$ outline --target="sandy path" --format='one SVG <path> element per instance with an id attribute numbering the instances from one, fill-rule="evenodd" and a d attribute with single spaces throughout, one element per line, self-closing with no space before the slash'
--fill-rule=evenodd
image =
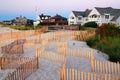
<path id="1" fill-rule="evenodd" d="M 39 69 L 37 71 L 27 78 L 25 79 L 28 80 L 59 80 L 59 78 L 60 72 L 59 72 L 61 64 L 59 63 L 55 63 L 47 60 L 41 59 L 39 59 Z"/>
<path id="2" fill-rule="evenodd" d="M 61 65 L 60 63 L 54 63 L 54 62 L 42 59 L 39 59 L 39 69 L 28 77 L 28 78 L 25 79 L 28 80 L 59 80 L 60 78 L 59 79 L 60 75 L 60 71 L 59 73 Z M 76 69 L 82 71 L 90 72 L 91 70 L 90 64 L 90 60 L 85 58 L 72 57 L 70 56 L 68 57 L 67 58 L 67 62 L 66 67 Z M 96 60 L 107 61 L 107 55 L 103 54 L 100 52 L 94 49 L 88 47 L 85 42 L 73 41 L 68 41 L 69 47 L 71 49 L 77 49 L 81 48 L 86 49 L 90 49 L 95 50 L 95 58 Z M 37 48 L 41 48 L 39 47 L 42 45 L 38 44 L 34 46 L 30 49 L 25 49 L 25 53 L 19 57 L 34 57 L 36 53 Z M 47 51 L 51 51 L 56 53 L 57 52 L 57 48 L 54 46 L 49 46 L 51 45 L 45 47 L 46 52 Z M 8 71 L 4 72 L 6 71 L 0 71 L 0 78 L 2 78 L 3 74 L 6 75 Z M 1 29 L 3 28 L 0 28 L 0 32 L 5 30 L 5 28 Z M 6 31 L 11 31 L 8 29 L 6 29 Z M 75 45 L 72 44 L 74 43 Z"/>
<path id="3" fill-rule="evenodd" d="M 42 59 L 43 60 L 39 60 L 39 69 L 25 80 L 59 80 L 59 75 L 60 71 L 59 73 L 60 69 L 60 64 L 58 63 L 56 63 Z M 78 70 L 87 72 L 91 72 L 90 61 L 90 59 L 82 58 L 68 56 L 67 58 L 67 62 L 66 67 L 68 68 L 72 68 Z M 81 48 L 86 49 L 92 49 L 88 47 L 85 42 L 74 41 L 70 41 L 68 42 L 69 44 L 69 48 L 72 49 L 77 49 Z M 97 52 L 99 51 L 95 50 L 95 58 L 96 60 L 107 61 L 106 57 L 107 56 L 100 53 Z M 58 48 L 54 47 L 48 46 L 44 49 L 48 51 L 56 52 L 56 49 Z M 75 43 L 74 47 L 73 44 L 73 43 Z"/>

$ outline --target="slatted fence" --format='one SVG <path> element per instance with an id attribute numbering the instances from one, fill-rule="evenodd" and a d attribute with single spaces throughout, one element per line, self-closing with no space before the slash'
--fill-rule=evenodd
<path id="1" fill-rule="evenodd" d="M 12 57 L 0 57 L 0 67 L 2 70 L 9 69 L 15 69 L 22 65 L 23 64 L 27 62 L 29 62 L 37 59 L 38 58 L 34 59 L 36 58 L 28 58 L 22 57 L 24 58 Z"/>
<path id="2" fill-rule="evenodd" d="M 0 38 L 1 36 L 0 41 L 4 40 L 15 39 L 19 39 L 28 37 L 41 34 L 49 29 L 46 27 L 44 27 L 39 30 L 30 30 L 22 31 L 18 31 L 14 32 L 14 31 L 4 33 L 0 33 Z"/>
<path id="3" fill-rule="evenodd" d="M 48 60 L 61 63 L 66 65 L 66 56 L 59 54 L 51 52 L 44 51 L 44 48 L 41 48 L 37 50 L 36 55 L 37 57 Z"/>
<path id="4" fill-rule="evenodd" d="M 71 56 L 80 57 L 92 59 L 94 59 L 94 50 L 90 50 L 84 49 L 80 48 L 82 49 L 69 49 L 59 52 L 59 54 L 63 54 L 67 56 Z"/>
<path id="5" fill-rule="evenodd" d="M 5 53 L 10 54 L 8 53 L 17 54 L 23 54 L 24 52 L 23 45 L 25 41 L 24 39 L 19 39 L 21 40 L 16 40 L 13 42 L 7 45 L 1 47 L 1 53 L 7 54 Z"/>
<path id="6" fill-rule="evenodd" d="M 63 41 L 76 40 L 74 39 L 78 40 L 82 40 L 82 41 L 95 36 L 95 32 L 91 32 L 91 33 L 87 31 L 59 31 L 57 32 L 51 32 L 43 34 L 41 36 L 42 39 L 48 39 L 48 41 L 54 41 L 52 40 L 57 41 Z"/>
<path id="7" fill-rule="evenodd" d="M 86 31 L 87 32 L 84 32 L 80 31 L 82 32 L 77 32 L 76 36 L 76 40 L 78 40 L 83 41 L 90 38 L 95 37 L 95 32 L 92 32 L 90 33 Z"/>
<path id="8" fill-rule="evenodd" d="M 82 72 L 77 70 L 65 68 L 62 67 L 60 70 L 60 80 L 120 80 L 120 78 L 117 76 L 110 74 L 101 74 L 86 72 Z"/>
<path id="9" fill-rule="evenodd" d="M 68 44 L 64 44 L 64 45 L 58 47 L 57 50 L 58 53 L 61 53 L 67 50 L 68 48 Z"/>
<path id="10" fill-rule="evenodd" d="M 14 72 L 8 74 L 6 78 L 3 80 L 25 80 L 25 78 L 26 78 L 38 69 L 38 58 L 34 58 L 30 60 L 29 60 L 26 62 L 22 64 L 18 67 L 16 68 Z"/>
<path id="11" fill-rule="evenodd" d="M 120 63 L 119 62 L 115 63 L 107 61 L 105 62 L 103 61 L 91 60 L 91 68 L 92 72 L 102 73 L 113 74 L 120 75 Z"/>

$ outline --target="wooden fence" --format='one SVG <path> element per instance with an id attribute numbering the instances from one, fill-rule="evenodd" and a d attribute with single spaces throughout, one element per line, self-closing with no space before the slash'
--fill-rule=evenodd
<path id="1" fill-rule="evenodd" d="M 23 54 L 24 52 L 23 45 L 25 41 L 24 39 L 19 39 L 21 40 L 16 40 L 13 42 L 7 45 L 1 47 L 1 53 L 5 53 L 3 54 L 7 53 L 8 55 L 8 53 L 17 54 Z"/>
<path id="2" fill-rule="evenodd" d="M 76 39 L 77 40 L 85 40 L 91 37 L 94 37 L 95 36 L 95 32 L 90 32 L 92 33 L 85 31 L 61 31 L 57 32 L 52 32 L 46 33 L 41 35 L 41 39 L 46 39 L 50 41 L 56 40 L 57 41 L 67 41 Z"/>
<path id="3" fill-rule="evenodd" d="M 46 27 L 44 27 L 39 30 L 33 30 L 19 31 L 15 32 L 13 31 L 4 33 L 0 33 L 0 38 L 1 36 L 0 41 L 4 40 L 13 39 L 19 39 L 28 37 L 41 34 L 42 33 L 48 30 L 48 28 Z"/>
<path id="4" fill-rule="evenodd" d="M 90 50 L 84 49 L 80 48 L 82 49 L 68 49 L 64 51 L 59 52 L 59 54 L 63 54 L 67 56 L 71 56 L 80 57 L 92 59 L 94 59 L 94 50 Z"/>
<path id="5" fill-rule="evenodd" d="M 120 80 L 118 77 L 119 76 L 115 76 L 110 74 L 99 74 L 87 72 L 83 72 L 72 69 L 70 69 L 62 67 L 60 70 L 60 80 Z"/>
<path id="6" fill-rule="evenodd" d="M 19 67 L 20 66 L 25 63 L 33 60 L 33 58 L 25 58 L 11 57 L 0 57 L 0 68 L 4 70 L 5 69 L 15 69 Z"/>
<path id="7" fill-rule="evenodd" d="M 68 44 L 64 44 L 64 45 L 58 47 L 57 52 L 60 53 L 61 53 L 67 50 L 68 48 Z"/>
<path id="8" fill-rule="evenodd" d="M 67 45 L 65 46 L 67 47 L 68 46 L 68 42 L 63 42 L 53 41 L 55 42 L 52 41 L 48 43 L 48 45 L 56 47 L 63 46 Z"/>
<path id="9" fill-rule="evenodd" d="M 42 39 L 41 41 L 41 45 L 44 46 L 48 45 L 48 39 Z"/>
<path id="10" fill-rule="evenodd" d="M 119 63 L 115 63 L 107 61 L 105 62 L 103 61 L 91 60 L 91 66 L 92 72 L 102 73 L 113 74 L 120 75 L 120 63 L 118 62 Z"/>
<path id="11" fill-rule="evenodd" d="M 31 48 L 35 46 L 35 45 L 40 43 L 41 42 L 40 35 L 38 35 L 34 37 L 29 37 L 31 38 L 25 40 L 27 41 L 24 43 L 24 48 Z"/>
<path id="12" fill-rule="evenodd" d="M 30 60 L 29 60 L 26 62 L 22 64 L 18 67 L 16 68 L 14 72 L 8 74 L 6 78 L 3 80 L 25 80 L 25 78 L 26 78 L 30 75 L 35 71 L 38 69 L 38 58 L 34 58 Z"/>
<path id="13" fill-rule="evenodd" d="M 36 55 L 37 57 L 48 60 L 56 62 L 62 63 L 66 65 L 66 56 L 59 54 L 51 52 L 44 51 L 44 48 L 41 48 L 37 50 Z"/>
<path id="14" fill-rule="evenodd" d="M 90 33 L 86 31 L 87 32 L 78 32 L 78 34 L 76 36 L 76 40 L 84 41 L 85 40 L 90 38 L 95 37 L 95 32 L 92 32 Z"/>

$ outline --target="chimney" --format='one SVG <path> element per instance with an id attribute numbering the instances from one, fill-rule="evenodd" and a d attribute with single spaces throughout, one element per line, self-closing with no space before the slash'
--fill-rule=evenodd
<path id="1" fill-rule="evenodd" d="M 88 7 L 86 10 L 87 11 L 89 11 Z"/>
<path id="2" fill-rule="evenodd" d="M 55 15 L 58 16 L 58 14 Z"/>
<path id="3" fill-rule="evenodd" d="M 41 16 L 45 15 L 43 14 L 42 12 Z"/>

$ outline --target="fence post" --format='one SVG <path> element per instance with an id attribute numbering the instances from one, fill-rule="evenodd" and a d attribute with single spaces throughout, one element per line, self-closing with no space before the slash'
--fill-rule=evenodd
<path id="1" fill-rule="evenodd" d="M 0 69 L 2 69 L 2 57 L 0 57 Z"/>
<path id="2" fill-rule="evenodd" d="M 86 80 L 86 72 L 83 72 L 83 74 L 84 80 Z"/>
<path id="3" fill-rule="evenodd" d="M 36 68 L 38 69 L 39 67 L 39 58 L 38 57 L 36 58 L 37 64 Z"/>
<path id="4" fill-rule="evenodd" d="M 118 72 L 117 70 L 118 75 L 120 75 L 120 63 L 118 62 L 117 61 L 117 66 L 118 70 L 117 68 Z"/>
<path id="5" fill-rule="evenodd" d="M 93 73 L 95 70 L 95 60 L 91 60 L 91 69 Z"/>
<path id="6" fill-rule="evenodd" d="M 76 79 L 74 77 L 74 69 L 72 69 L 72 77 L 71 75 L 72 79 L 72 80 Z"/>
<path id="7" fill-rule="evenodd" d="M 63 80 L 63 67 L 61 67 L 60 70 L 60 80 Z"/>

